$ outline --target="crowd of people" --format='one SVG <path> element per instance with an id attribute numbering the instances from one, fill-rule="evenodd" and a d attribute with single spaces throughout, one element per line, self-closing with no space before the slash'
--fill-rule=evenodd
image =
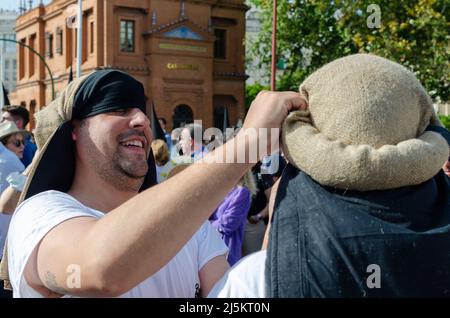
<path id="1" fill-rule="evenodd" d="M 72 81 L 61 95 L 36 114 L 36 126 L 32 134 L 24 129 L 30 120 L 27 110 L 19 106 L 5 106 L 0 126 L 1 244 L 5 246 L 0 272 L 6 288 L 2 290 L 2 297 L 24 297 L 367 297 L 450 297 L 450 141 L 450 132 L 440 123 L 428 94 L 413 74 L 401 65 L 374 55 L 356 54 L 333 61 L 310 75 L 300 86 L 299 92 L 261 92 L 253 102 L 241 127 L 220 146 L 210 148 L 200 125 L 189 123 L 168 132 L 166 119 L 159 119 L 165 139 L 154 139 L 146 112 L 146 98 L 142 84 L 127 73 L 112 69 L 96 71 Z M 281 128 L 281 147 L 259 151 L 256 162 L 249 160 L 251 145 L 267 137 L 260 128 Z M 231 148 L 235 157 L 240 150 L 248 160 L 217 162 L 216 158 L 228 156 Z"/>

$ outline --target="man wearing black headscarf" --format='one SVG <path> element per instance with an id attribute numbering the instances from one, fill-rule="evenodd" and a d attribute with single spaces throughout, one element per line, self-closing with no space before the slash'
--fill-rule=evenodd
<path id="1" fill-rule="evenodd" d="M 193 165 L 172 179 L 153 187 L 155 177 L 150 145 L 152 139 L 149 120 L 145 114 L 145 97 L 142 85 L 127 74 L 113 70 L 103 70 L 76 80 L 53 102 L 37 114 L 36 141 L 40 152 L 33 164 L 18 208 L 12 220 L 8 238 L 8 257 L 9 275 L 15 297 L 102 296 L 147 297 L 190 297 L 206 295 L 213 285 L 227 269 L 225 257 L 226 249 L 220 239 L 207 222 L 207 218 L 239 178 L 251 167 L 250 163 L 231 164 L 214 162 L 215 158 L 225 157 L 227 146 L 242 152 L 249 148 L 247 143 L 258 140 L 248 138 L 242 133 L 231 142 L 205 157 L 205 162 Z M 243 130 L 278 127 L 289 111 L 305 104 L 297 93 L 262 93 L 249 113 Z"/>

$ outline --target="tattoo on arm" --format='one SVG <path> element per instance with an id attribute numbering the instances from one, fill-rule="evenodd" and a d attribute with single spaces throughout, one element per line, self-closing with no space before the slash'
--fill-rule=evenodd
<path id="1" fill-rule="evenodd" d="M 45 282 L 46 287 L 52 291 L 56 293 L 64 295 L 68 292 L 63 288 L 57 285 L 56 277 L 52 272 L 48 271 L 47 272 Z"/>

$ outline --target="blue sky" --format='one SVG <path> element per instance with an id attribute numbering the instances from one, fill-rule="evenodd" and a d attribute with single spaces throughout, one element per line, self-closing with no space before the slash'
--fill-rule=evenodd
<path id="1" fill-rule="evenodd" d="M 21 1 L 19 0 L 1 0 L 0 3 L 0 9 L 16 10 L 17 12 Z M 40 0 L 33 0 L 32 3 L 33 3 L 33 7 L 37 6 L 39 4 Z M 52 1 L 50 0 L 43 0 L 44 5 L 45 4 L 47 4 Z M 29 4 L 29 0 L 25 0 L 27 8 L 28 9 Z"/>

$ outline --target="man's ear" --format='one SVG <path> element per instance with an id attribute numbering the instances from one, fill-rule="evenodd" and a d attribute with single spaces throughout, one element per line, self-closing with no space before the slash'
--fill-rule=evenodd
<path id="1" fill-rule="evenodd" d="M 73 141 L 76 141 L 77 139 L 78 134 L 80 125 L 80 122 L 77 120 L 72 120 L 71 124 L 72 128 L 71 137 Z"/>

